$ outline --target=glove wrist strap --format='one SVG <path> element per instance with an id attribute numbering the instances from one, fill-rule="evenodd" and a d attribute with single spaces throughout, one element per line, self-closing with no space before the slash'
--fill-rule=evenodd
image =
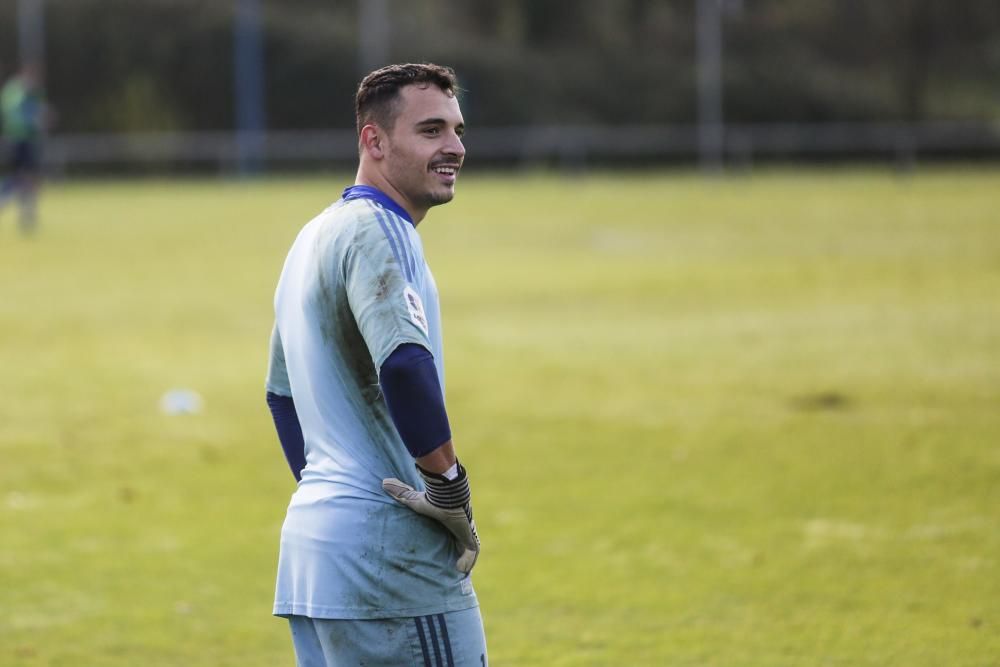
<path id="1" fill-rule="evenodd" d="M 418 465 L 416 466 L 426 486 L 426 499 L 430 504 L 443 509 L 451 509 L 464 507 L 471 502 L 471 492 L 467 474 L 465 469 L 460 463 L 456 463 L 457 467 L 457 477 L 449 480 L 445 475 L 429 472 Z"/>

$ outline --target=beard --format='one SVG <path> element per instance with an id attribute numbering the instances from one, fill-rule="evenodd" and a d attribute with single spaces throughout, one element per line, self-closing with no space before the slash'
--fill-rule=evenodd
<path id="1" fill-rule="evenodd" d="M 444 204 L 450 202 L 454 197 L 454 191 L 450 189 L 439 191 L 433 191 L 428 193 L 426 199 L 426 203 L 432 206 Z"/>
<path id="2" fill-rule="evenodd" d="M 391 165 L 389 170 L 390 180 L 405 198 L 419 206 L 428 208 L 450 202 L 454 197 L 454 185 L 449 186 L 439 182 L 427 163 L 404 151 L 395 151 L 390 155 Z"/>

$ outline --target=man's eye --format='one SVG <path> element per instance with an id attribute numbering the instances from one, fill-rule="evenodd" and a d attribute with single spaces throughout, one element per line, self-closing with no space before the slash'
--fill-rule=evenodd
<path id="1" fill-rule="evenodd" d="M 424 130 L 424 134 L 435 135 L 439 134 L 440 130 L 437 128 L 427 128 Z"/>

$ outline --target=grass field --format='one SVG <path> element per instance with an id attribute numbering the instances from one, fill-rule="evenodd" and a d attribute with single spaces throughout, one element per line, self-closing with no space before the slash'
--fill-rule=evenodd
<path id="1" fill-rule="evenodd" d="M 454 204 L 435 210 L 419 228 L 443 297 L 449 405 L 458 448 L 470 470 L 484 552 L 475 573 L 493 666 L 997 666 L 1000 655 L 1000 170 L 922 170 L 907 178 L 875 170 L 770 172 L 709 182 L 684 174 L 464 176 Z M 278 533 L 292 484 L 262 399 L 272 290 L 287 248 L 300 225 L 338 195 L 346 177 L 306 180 L 58 184 L 45 193 L 42 232 L 34 239 L 19 238 L 9 209 L 0 225 L 0 666 L 290 666 L 291 647 L 284 622 L 270 617 Z M 205 398 L 202 414 L 177 416 L 160 414 L 158 398 L 171 387 L 193 388 Z"/>

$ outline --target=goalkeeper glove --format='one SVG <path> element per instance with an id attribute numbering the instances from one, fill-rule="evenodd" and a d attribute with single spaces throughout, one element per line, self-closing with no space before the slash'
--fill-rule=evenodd
<path id="1" fill-rule="evenodd" d="M 456 568 L 463 573 L 469 573 L 475 564 L 480 551 L 480 543 L 473 518 L 471 506 L 471 494 L 466 469 L 457 462 L 458 475 L 452 481 L 443 475 L 432 473 L 416 466 L 426 485 L 426 492 L 418 492 L 408 485 L 395 478 L 384 479 L 382 483 L 383 489 L 396 500 L 419 514 L 435 519 L 451 532 L 463 552 L 457 561 Z"/>

